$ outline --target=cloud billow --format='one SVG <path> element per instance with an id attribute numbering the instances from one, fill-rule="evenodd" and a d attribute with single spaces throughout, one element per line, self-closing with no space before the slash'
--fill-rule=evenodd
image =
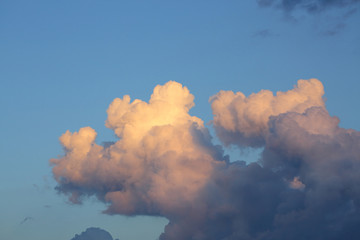
<path id="1" fill-rule="evenodd" d="M 258 163 L 230 162 L 221 147 L 213 144 L 209 133 L 202 120 L 187 113 L 192 106 L 194 97 L 187 88 L 173 81 L 156 87 L 148 103 L 137 99 L 131 102 L 129 95 L 115 100 L 109 105 L 106 126 L 112 129 L 120 140 L 106 147 L 95 144 L 96 132 L 88 126 L 74 133 L 66 132 L 59 138 L 66 151 L 63 157 L 51 160 L 54 176 L 58 184 L 57 190 L 68 195 L 71 202 L 80 203 L 85 196 L 94 195 L 108 206 L 106 214 L 139 215 L 154 215 L 166 217 L 169 221 L 159 240 L 176 240 L 191 239 L 202 240 L 313 239 L 357 239 L 360 233 L 356 226 L 360 223 L 360 139 L 360 131 L 339 128 L 339 119 L 330 116 L 325 107 L 323 86 L 318 79 L 302 80 L 291 90 L 274 94 L 266 89 L 247 97 L 240 92 L 222 91 L 210 99 L 214 116 L 213 125 L 220 140 L 226 145 L 234 145 L 240 148 L 259 147 L 264 149 Z"/>
<path id="2" fill-rule="evenodd" d="M 278 115 L 282 113 L 291 112 L 303 112 L 308 108 L 314 106 L 324 106 L 323 96 L 324 90 L 321 82 L 316 79 L 300 80 L 295 88 L 286 92 L 279 92 L 274 96 L 272 92 L 268 90 L 262 90 L 258 93 L 246 97 L 243 93 L 239 92 L 235 93 L 231 91 L 221 91 L 210 99 L 212 108 L 214 115 L 214 125 L 216 132 L 219 137 L 226 145 L 235 144 L 239 146 L 262 147 L 264 144 L 266 134 L 268 131 L 268 125 L 269 117 Z"/>

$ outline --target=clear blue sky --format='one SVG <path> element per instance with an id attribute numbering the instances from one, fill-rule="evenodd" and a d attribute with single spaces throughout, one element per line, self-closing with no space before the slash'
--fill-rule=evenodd
<path id="1" fill-rule="evenodd" d="M 138 98 L 147 101 L 154 87 L 173 79 L 188 87 L 191 93 L 195 95 L 195 106 L 190 113 L 208 122 L 213 118 L 208 98 L 222 90 L 242 91 L 247 95 L 265 88 L 274 91 L 291 89 L 298 79 L 319 78 L 325 86 L 326 103 L 330 114 L 340 117 L 342 127 L 360 130 L 359 96 L 360 82 L 360 11 L 346 15 L 347 9 L 335 9 L 313 14 L 298 9 L 291 18 L 275 7 L 260 7 L 255 0 L 233 1 L 57 1 L 29 1 L 5 0 L 0 2 L 0 102 L 1 106 L 0 181 L 0 239 L 68 240 L 88 227 L 102 227 L 121 240 L 155 240 L 167 222 L 164 218 L 108 216 L 100 213 L 106 207 L 94 199 L 88 199 L 83 206 L 67 205 L 65 196 L 57 195 L 48 160 L 64 153 L 57 138 L 67 130 L 76 131 L 83 126 L 90 126 L 98 132 L 97 143 L 114 140 L 113 132 L 105 127 L 106 109 L 113 99 L 128 94 L 134 99 Z M 247 158 L 233 149 L 231 157 Z"/>

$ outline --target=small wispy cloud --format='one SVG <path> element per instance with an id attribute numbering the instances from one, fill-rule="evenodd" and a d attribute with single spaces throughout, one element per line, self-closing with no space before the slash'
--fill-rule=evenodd
<path id="1" fill-rule="evenodd" d="M 29 221 L 34 220 L 32 217 L 26 217 L 20 222 L 20 226 L 21 225 Z"/>
<path id="2" fill-rule="evenodd" d="M 286 12 L 291 12 L 297 10 L 303 10 L 308 13 L 313 14 L 325 11 L 329 9 L 337 8 L 340 9 L 355 9 L 359 6 L 360 0 L 257 0 L 259 6 L 264 7 L 272 7 L 280 9 Z"/>
<path id="3" fill-rule="evenodd" d="M 326 36 L 333 36 L 338 34 L 342 32 L 344 29 L 346 25 L 344 23 L 340 22 L 341 23 L 338 23 L 334 26 L 330 28 L 323 31 L 322 34 Z"/>
<path id="4" fill-rule="evenodd" d="M 275 37 L 279 35 L 277 34 L 276 34 L 269 29 L 264 29 L 257 31 L 251 36 L 258 38 L 264 38 Z"/>

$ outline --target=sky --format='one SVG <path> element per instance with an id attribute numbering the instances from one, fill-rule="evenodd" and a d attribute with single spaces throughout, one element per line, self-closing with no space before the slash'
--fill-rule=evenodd
<path id="1" fill-rule="evenodd" d="M 0 101 L 2 113 L 0 123 L 2 136 L 0 146 L 0 239 L 67 240 L 81 238 L 83 232 L 104 229 L 116 240 L 190 239 L 264 239 L 272 239 L 287 235 L 289 239 L 318 239 L 315 233 L 329 232 L 336 236 L 350 239 L 344 232 L 360 234 L 353 226 L 359 223 L 360 201 L 359 177 L 360 121 L 358 90 L 360 86 L 360 0 L 322 1 L 318 0 L 170 1 L 4 1 L 0 1 Z M 322 221 L 324 216 L 330 221 L 321 224 L 305 220 Z M 264 201 L 269 196 L 277 196 Z"/>

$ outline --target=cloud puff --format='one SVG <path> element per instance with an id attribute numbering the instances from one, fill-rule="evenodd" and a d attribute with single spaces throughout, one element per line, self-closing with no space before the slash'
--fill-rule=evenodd
<path id="1" fill-rule="evenodd" d="M 110 233 L 102 229 L 98 228 L 90 227 L 92 228 L 87 228 L 86 231 L 82 232 L 79 236 L 79 234 L 77 234 L 70 240 L 113 240 L 113 238 Z"/>
<path id="2" fill-rule="evenodd" d="M 246 240 L 301 239 L 357 239 L 359 235 L 360 209 L 360 131 L 339 128 L 339 118 L 330 116 L 325 107 L 323 97 L 324 91 L 321 82 L 315 79 L 298 81 L 294 89 L 274 95 L 269 91 L 264 90 L 246 97 L 241 92 L 222 91 L 210 99 L 214 115 L 213 125 L 220 139 L 226 145 L 232 144 L 241 147 L 263 147 L 260 161 L 248 164 L 228 161 L 221 148 L 212 144 L 210 135 L 200 119 L 188 114 L 194 99 L 186 87 L 172 81 L 156 87 L 148 103 L 140 100 L 130 101 L 129 95 L 115 100 L 109 105 L 106 126 L 114 130 L 120 140 L 105 147 L 95 144 L 96 131 L 87 126 L 74 133 L 66 132 L 59 139 L 65 149 L 65 156 L 51 160 L 54 176 L 58 183 L 58 191 L 68 195 L 71 201 L 78 204 L 85 196 L 94 195 L 108 206 L 106 214 L 143 215 L 157 215 L 166 217 L 169 222 L 159 240 L 229 240 L 242 239 Z"/>
<path id="3" fill-rule="evenodd" d="M 324 101 L 322 97 L 324 93 L 323 85 L 316 79 L 299 80 L 297 86 L 292 90 L 285 92 L 277 92 L 275 96 L 268 90 L 262 90 L 258 93 L 246 97 L 243 93 L 239 92 L 235 93 L 231 91 L 221 91 L 210 99 L 214 117 L 213 123 L 217 134 L 226 145 L 232 144 L 236 144 L 240 146 L 262 146 L 264 143 L 264 138 L 268 131 L 268 121 L 270 116 L 288 112 L 295 112 L 302 113 L 308 108 L 314 106 L 324 106 Z"/>

